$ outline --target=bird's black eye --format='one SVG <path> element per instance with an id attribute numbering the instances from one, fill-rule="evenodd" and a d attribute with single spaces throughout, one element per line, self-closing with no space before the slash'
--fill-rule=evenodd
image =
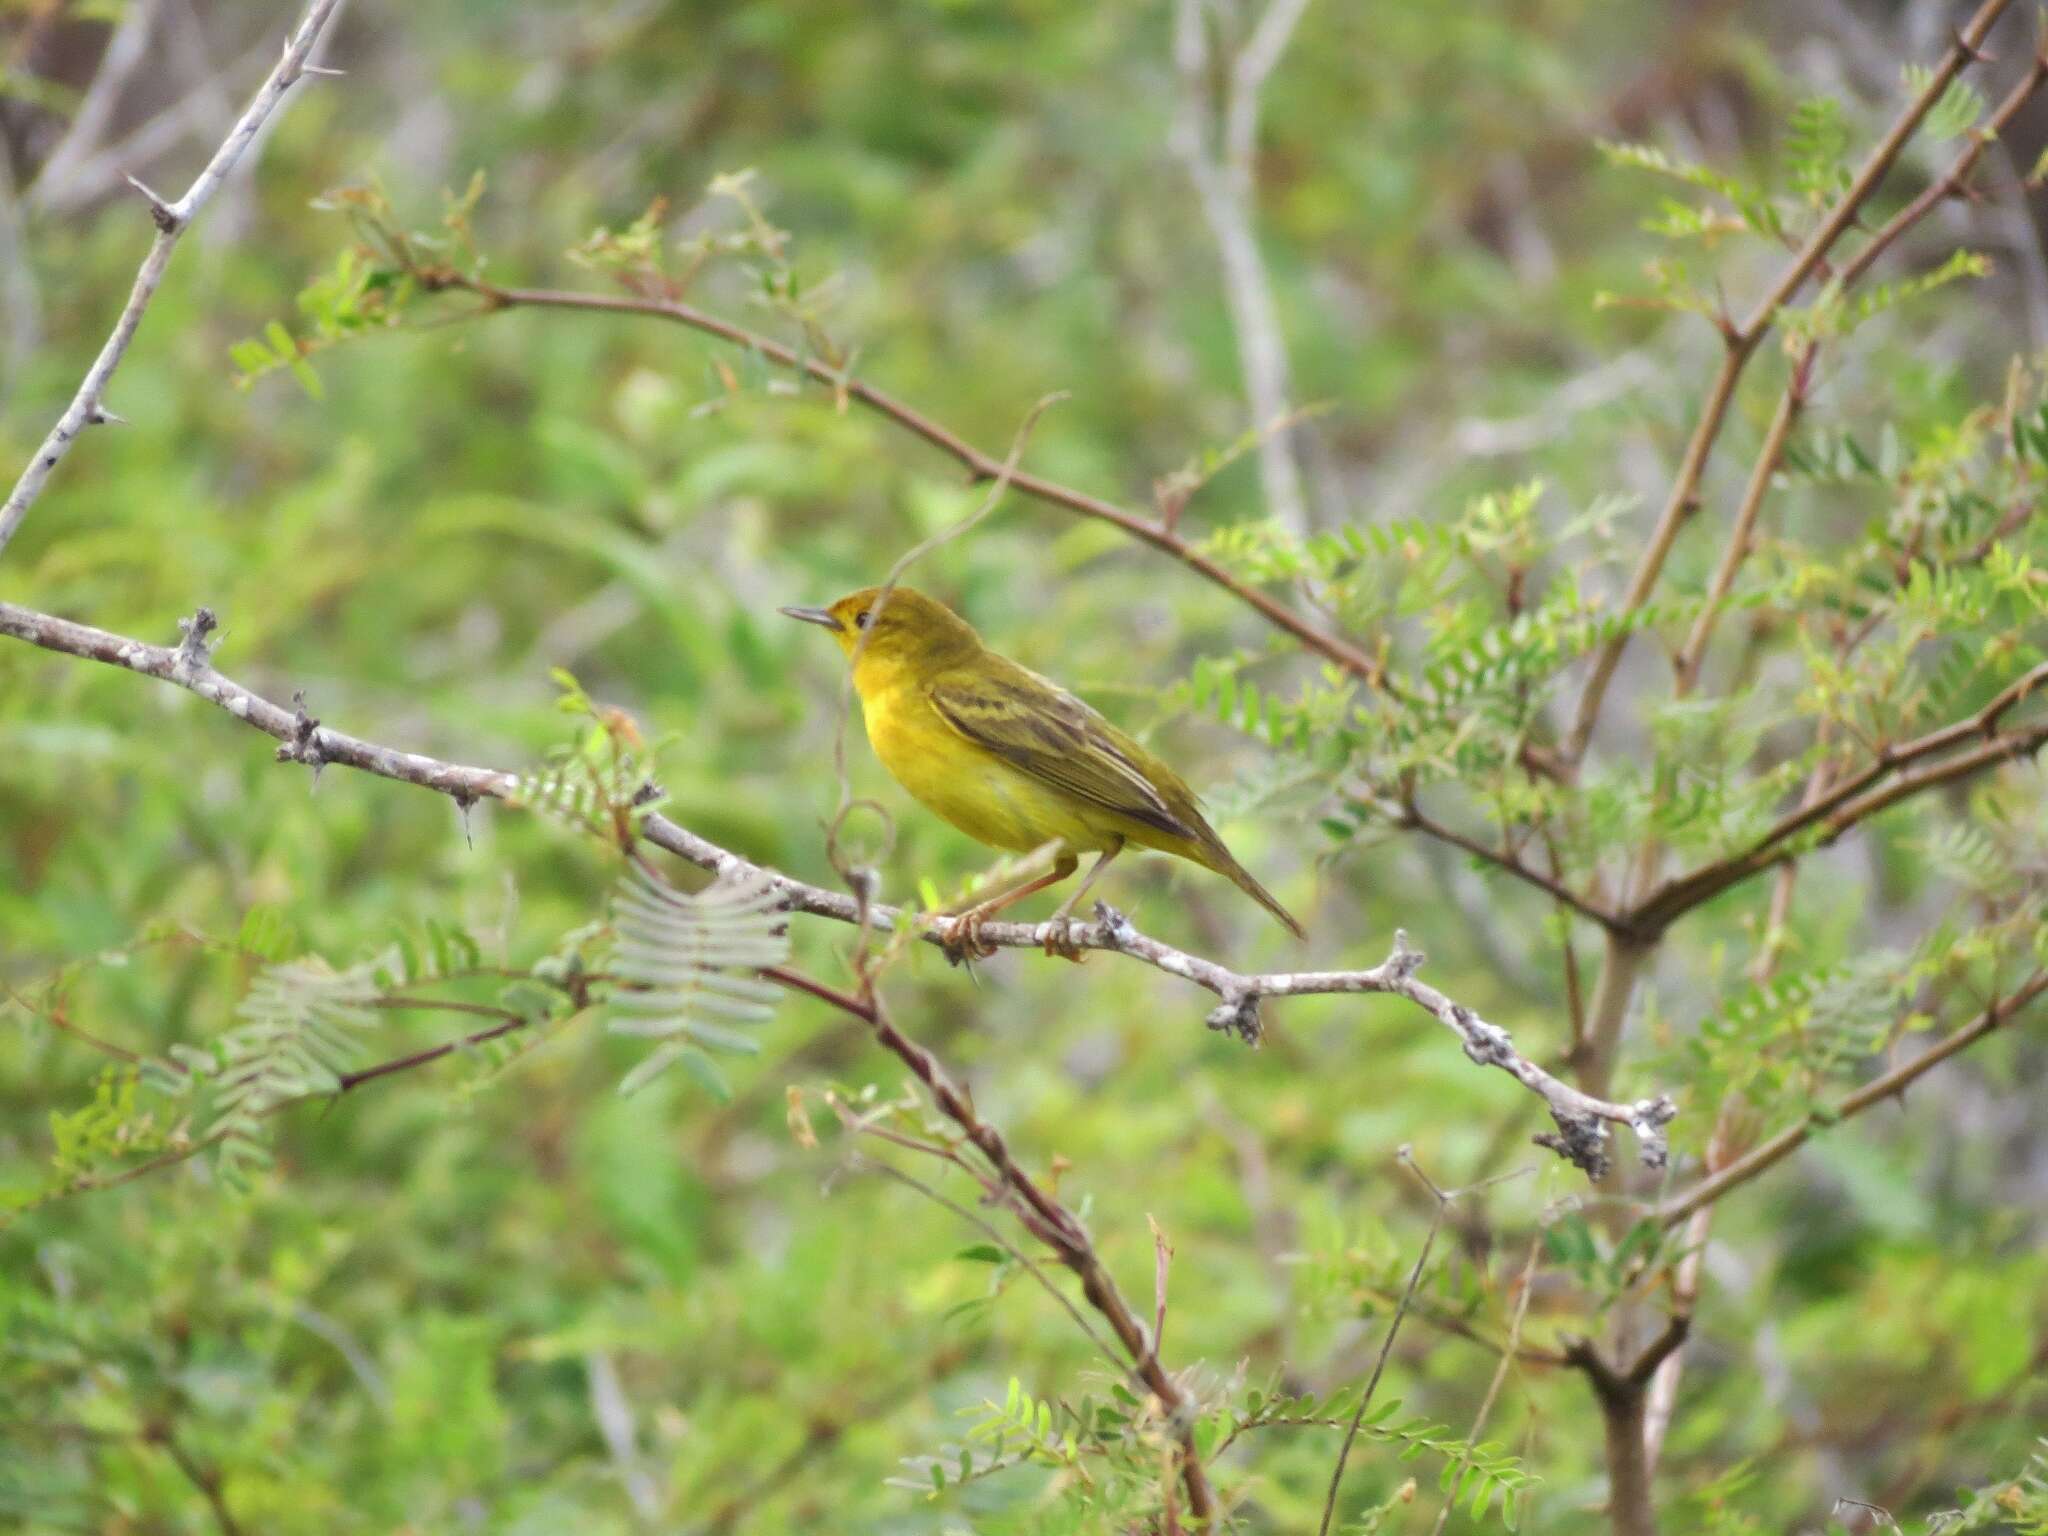
<path id="1" fill-rule="evenodd" d="M 871 611 L 862 611 L 856 618 L 856 629 L 864 630 L 868 628 L 872 615 Z"/>

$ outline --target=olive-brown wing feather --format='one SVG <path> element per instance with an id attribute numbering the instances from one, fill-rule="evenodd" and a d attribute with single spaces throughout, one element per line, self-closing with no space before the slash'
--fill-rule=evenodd
<path id="1" fill-rule="evenodd" d="M 928 684 L 928 697 L 941 716 L 960 734 L 1026 773 L 1068 793 L 1173 836 L 1203 841 L 1199 815 L 1178 811 L 1139 761 L 1146 755 L 1085 703 L 1023 668 L 1013 665 L 940 674 Z"/>

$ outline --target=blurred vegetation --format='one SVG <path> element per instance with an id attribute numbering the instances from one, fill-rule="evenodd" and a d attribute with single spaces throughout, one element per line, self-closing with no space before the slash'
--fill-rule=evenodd
<path id="1" fill-rule="evenodd" d="M 1768 340 L 1627 663 L 1574 793 L 1517 769 L 1517 744 L 1558 731 L 1677 463 L 1722 343 L 1694 305 L 1760 293 L 1859 157 L 1945 42 L 1941 5 L 1311 4 L 1263 99 L 1255 220 L 1287 347 L 1312 531 L 1266 522 L 1216 247 L 1170 143 L 1179 90 L 1167 5 L 351 4 L 327 60 L 184 245 L 108 398 L 129 423 L 81 441 L 0 563 L 0 597 L 164 643 L 201 603 L 222 615 L 221 669 L 369 740 L 523 773 L 630 715 L 677 821 L 761 863 L 828 886 L 838 657 L 773 610 L 862 587 L 981 497 L 931 448 L 726 346 L 645 318 L 519 310 L 460 321 L 461 295 L 405 294 L 363 219 L 436 232 L 489 282 L 612 291 L 638 226 L 706 309 L 794 342 L 808 313 L 858 372 L 998 456 L 1042 395 L 1029 468 L 1141 510 L 1176 469 L 1209 470 L 1179 526 L 1233 570 L 1394 653 L 1440 708 L 1388 714 L 1217 588 L 1107 527 L 1013 495 L 913 578 L 1186 767 L 1227 838 L 1313 932 L 1303 951 L 1219 882 L 1151 860 L 1117 868 L 1106 895 L 1146 930 L 1244 971 L 1376 964 L 1398 925 L 1429 950 L 1429 979 L 1558 1064 L 1599 962 L 1599 931 L 1478 860 L 1400 830 L 1373 785 L 1439 795 L 1475 837 L 1545 825 L 1574 876 L 1618 888 L 1645 838 L 1688 867 L 1739 845 L 1804 782 L 1816 724 L 1874 742 L 1964 716 L 2043 657 L 2038 507 L 2048 295 L 2023 118 L 1970 201 L 1945 202 L 1875 275 L 1896 303 L 1807 303 L 1791 334 L 1827 342 L 1707 699 L 1672 700 L 1661 653 L 1687 634 L 1787 366 Z M 872 1171 L 823 1098 L 887 1104 L 905 1076 L 852 1019 L 791 995 L 733 1051 L 618 1093 L 649 1048 L 556 995 L 541 1028 L 261 1120 L 264 1160 L 213 1154 L 112 1183 L 207 1126 L 128 1064 L 218 1046 L 280 964 L 454 979 L 448 996 L 499 1007 L 496 968 L 564 975 L 620 882 L 617 853 L 554 819 L 276 762 L 266 742 L 176 689 L 10 644 L 0 659 L 0 1512 L 24 1531 L 1115 1531 L 1159 1528 L 1158 1470 L 1071 1454 L 1124 1384 L 1013 1258 L 945 1208 Z M 1087 1218 L 1105 1261 L 1149 1318 L 1155 1222 L 1173 1248 L 1165 1360 L 1185 1371 L 1241 1529 L 1313 1530 L 1341 1431 L 1245 1422 L 1348 1415 L 1436 1210 L 1396 1149 L 1447 1188 L 1532 1169 L 1461 1199 L 1437 1243 L 1343 1486 L 1345 1528 L 1424 1532 L 1464 1461 L 1509 1468 L 1519 1530 L 1592 1530 L 1607 1487 L 1599 1404 L 1558 1353 L 1571 1335 L 1655 1325 L 1680 1238 L 1631 1235 L 1616 1198 L 1688 1185 L 1725 1099 L 1776 1131 L 1965 1018 L 2038 965 L 2045 820 L 2038 770 L 2023 761 L 1916 801 L 1811 857 L 1774 983 L 1744 981 L 1767 930 L 1768 881 L 1742 887 L 1675 930 L 1634 1013 L 1614 1096 L 1675 1092 L 1681 1173 L 1602 1191 L 1527 1142 L 1542 1108 L 1398 998 L 1309 998 L 1271 1007 L 1262 1050 L 1202 1029 L 1205 994 L 1110 956 L 1075 971 L 1021 952 L 963 971 L 924 950 L 889 973 L 894 1014 L 971 1085 L 976 1109 Z M 1867 1530 L 1859 1499 L 1919 1529 L 2048 1530 L 2036 1439 L 2048 1421 L 2048 1147 L 2035 1016 L 1832 1133 L 1724 1203 L 1658 1481 L 1671 1531 Z M 120 173 L 181 187 L 273 57 L 284 10 L 243 0 L 161 3 L 101 142 L 137 148 L 40 177 L 130 7 L 0 0 L 0 465 L 25 463 L 119 312 L 149 227 Z M 908 802 L 855 741 L 851 785 L 893 814 L 876 852 L 887 899 L 958 889 L 990 856 Z M 1948 98 L 1874 208 L 1875 224 L 1946 165 L 2030 47 L 2016 11 L 1981 97 Z M 364 1063 L 437 1045 L 465 1021 L 389 1008 L 360 1019 Z M 844 982 L 847 930 L 797 921 L 794 964 Z M 1521 1339 L 1475 1458 L 1466 1452 L 1540 1238 Z M 1831 623 L 1883 611 L 1876 640 L 1840 664 Z M 599 703 L 565 715 L 558 668 Z"/>

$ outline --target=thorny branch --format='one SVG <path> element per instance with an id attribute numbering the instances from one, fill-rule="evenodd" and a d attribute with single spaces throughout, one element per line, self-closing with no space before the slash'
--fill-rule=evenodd
<path id="1" fill-rule="evenodd" d="M 1537 1139 L 1597 1179 L 1609 1166 L 1610 1125 L 1626 1125 L 1636 1134 L 1643 1163 L 1661 1168 L 1669 1154 L 1663 1129 L 1677 1111 L 1666 1095 L 1621 1104 L 1588 1095 L 1562 1081 L 1517 1051 L 1509 1033 L 1416 977 L 1425 957 L 1399 933 L 1389 959 L 1367 970 L 1243 974 L 1140 933 L 1120 912 L 1098 902 L 1094 922 L 1068 924 L 1065 938 L 1072 948 L 1115 952 L 1196 984 L 1220 999 L 1207 1018 L 1209 1026 L 1255 1043 L 1261 1036 L 1264 999 L 1290 996 L 1382 993 L 1404 997 L 1456 1034 L 1470 1060 L 1505 1071 L 1544 1100 L 1558 1129 Z M 41 648 L 131 670 L 187 689 L 279 741 L 276 757 L 318 769 L 332 763 L 436 790 L 465 807 L 483 799 L 517 800 L 521 781 L 510 773 L 453 763 L 372 743 L 333 729 L 309 715 L 302 700 L 289 710 L 221 674 L 211 664 L 210 645 L 217 618 L 206 608 L 181 624 L 185 638 L 175 647 L 153 645 L 8 603 L 0 603 L 0 632 Z M 895 924 L 903 914 L 761 868 L 656 813 L 644 822 L 646 840 L 719 877 L 767 879 L 790 910 L 853 924 Z M 1055 935 L 1051 923 L 987 923 L 981 936 L 1000 948 L 1043 948 Z M 920 937 L 942 945 L 944 924 L 926 924 Z"/>
<path id="2" fill-rule="evenodd" d="M 130 178 L 150 209 L 157 231 L 119 318 L 70 403 L 21 474 L 0 511 L 0 551 L 5 548 L 75 439 L 86 427 L 118 420 L 104 406 L 104 394 L 162 281 L 178 241 L 219 188 L 299 78 L 315 69 L 308 62 L 325 26 L 342 0 L 315 0 L 285 45 L 280 60 L 222 143 L 182 197 L 171 202 Z"/>
<path id="3" fill-rule="evenodd" d="M 907 1066 L 939 1107 L 989 1164 L 996 1194 L 1023 1226 L 1077 1276 L 1088 1304 L 1110 1325 L 1135 1374 L 1156 1399 L 1180 1446 L 1180 1472 L 1191 1514 L 1204 1522 L 1214 1520 L 1218 1509 L 1194 1440 L 1195 1407 L 1158 1359 L 1157 1344 L 1124 1297 L 1097 1254 L 1083 1222 L 1018 1164 L 999 1131 L 976 1113 L 970 1095 L 954 1082 L 936 1056 L 897 1027 L 878 993 L 855 996 L 809 978 L 801 978 L 801 990 L 868 1024 L 879 1043 Z"/>
<path id="4" fill-rule="evenodd" d="M 1742 851 L 1669 880 L 1647 894 L 1630 915 L 1632 923 L 1651 932 L 1661 931 L 1679 916 L 1755 874 L 1836 840 L 1852 827 L 1905 798 L 2004 761 L 2030 755 L 2048 743 L 2048 718 L 2001 730 L 2005 716 L 2048 683 L 2048 662 L 2015 679 L 1972 715 L 1906 741 L 1882 746 L 1867 766 L 1787 813 Z"/>
<path id="5" fill-rule="evenodd" d="M 1666 499 L 1627 586 L 1620 612 L 1631 617 L 1647 604 L 1682 528 L 1700 505 L 1700 487 L 1741 377 L 1783 307 L 1825 262 L 1831 249 L 1851 228 L 1908 141 L 1957 76 L 1981 55 L 1982 43 L 2011 0 L 1984 0 L 1864 162 L 1849 184 L 1770 289 L 1742 322 L 1722 316 L 1723 354 Z M 1630 637 L 1625 625 L 1596 655 L 1561 753 L 1573 765 L 1582 758 L 1597 725 L 1605 695 Z M 1945 194 L 1944 190 L 1922 204 L 1918 199 L 1882 230 L 1855 262 L 1837 275 L 1844 287 L 1860 275 L 1891 240 Z"/>
<path id="6" fill-rule="evenodd" d="M 1928 1049 L 1827 1107 L 1813 1111 L 1692 1187 L 1655 1207 L 1654 1218 L 1668 1229 L 1764 1172 L 1802 1146 L 1815 1132 L 1858 1114 L 1879 1103 L 1902 1096 L 1908 1086 L 1943 1061 L 1996 1031 L 2048 989 L 2048 970 L 2043 970 Z"/>
<path id="7" fill-rule="evenodd" d="M 1755 546 L 1754 531 L 1759 511 L 1782 457 L 1791 429 L 1806 405 L 1819 346 L 1811 338 L 1800 345 L 1788 370 L 1787 380 L 1744 489 L 1724 552 L 1710 585 L 1706 601 L 1674 663 L 1678 695 L 1685 696 L 1697 682 L 1707 647 L 1741 566 Z M 1838 275 L 1843 289 L 1856 282 L 1900 236 L 1946 198 L 1968 195 L 1970 180 L 1987 146 L 1998 141 L 2019 111 L 2048 80 L 2048 39 L 2043 40 L 2024 75 L 2017 81 L 1944 172 L 1891 217 L 1843 267 Z"/>
<path id="8" fill-rule="evenodd" d="M 872 410 L 959 462 L 978 481 L 992 481 L 1002 473 L 1002 461 L 908 404 L 813 355 L 737 325 L 678 300 L 560 290 L 502 287 L 450 268 L 435 267 L 415 273 L 424 289 L 465 291 L 481 299 L 486 313 L 522 308 L 549 308 L 619 313 L 666 320 L 730 342 L 782 368 L 801 373 Z M 1020 471 L 1010 478 L 1012 488 L 1025 496 L 1109 523 L 1172 558 L 1249 606 L 1311 651 L 1374 689 L 1388 688 L 1383 663 L 1348 639 L 1319 628 L 1258 587 L 1237 577 L 1166 523 L 1036 474 Z"/>

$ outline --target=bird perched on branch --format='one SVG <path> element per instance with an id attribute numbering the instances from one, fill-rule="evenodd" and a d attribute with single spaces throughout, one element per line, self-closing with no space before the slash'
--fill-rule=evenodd
<path id="1" fill-rule="evenodd" d="M 785 607 L 780 613 L 828 629 L 850 659 L 870 742 L 884 766 L 910 794 L 974 840 L 1019 854 L 1052 845 L 1056 850 L 1054 869 L 955 915 L 948 946 L 957 952 L 991 954 L 979 926 L 1001 909 L 1076 872 L 1079 853 L 1095 851 L 1100 857 L 1054 918 L 1047 947 L 1078 957 L 1062 940 L 1068 917 L 1109 863 L 1128 845 L 1158 850 L 1195 862 L 1230 879 L 1300 938 L 1302 927 L 1234 857 L 1201 814 L 1195 795 L 1174 771 L 1086 704 L 1034 672 L 989 650 L 972 627 L 940 602 L 908 588 L 869 588 L 847 595 L 826 608 Z"/>

